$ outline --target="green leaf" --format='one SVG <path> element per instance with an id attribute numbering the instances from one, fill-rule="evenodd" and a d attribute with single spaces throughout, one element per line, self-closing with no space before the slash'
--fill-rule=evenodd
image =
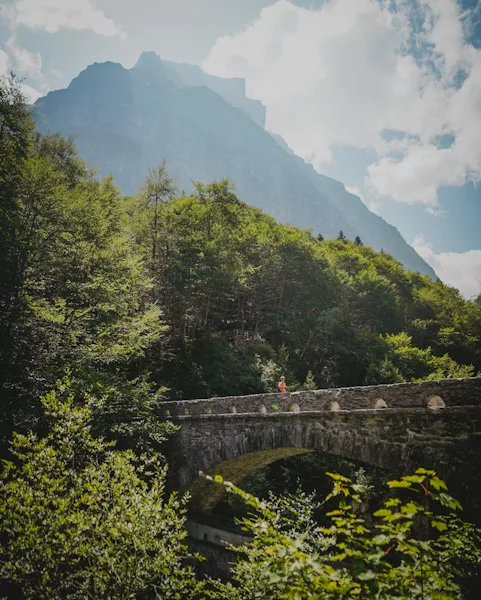
<path id="1" fill-rule="evenodd" d="M 445 482 L 441 479 L 437 477 L 433 477 L 430 482 L 431 486 L 438 491 L 441 489 L 448 491 L 448 488 Z"/>
<path id="2" fill-rule="evenodd" d="M 448 528 L 447 524 L 443 521 L 438 519 L 432 519 L 431 522 L 431 526 L 435 528 L 439 531 L 442 532 L 442 531 L 446 531 Z"/>
<path id="3" fill-rule="evenodd" d="M 375 579 L 376 575 L 372 570 L 368 570 L 363 572 L 362 572 L 357 575 L 357 578 L 362 581 L 367 581 Z"/>
<path id="4" fill-rule="evenodd" d="M 391 488 L 411 488 L 411 484 L 409 481 L 397 480 L 392 480 L 387 482 L 387 485 Z"/>

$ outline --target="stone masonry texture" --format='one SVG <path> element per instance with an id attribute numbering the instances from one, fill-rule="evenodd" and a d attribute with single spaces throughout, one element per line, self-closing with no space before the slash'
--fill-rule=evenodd
<path id="1" fill-rule="evenodd" d="M 170 485 L 174 488 L 190 490 L 194 509 L 200 512 L 210 510 L 223 495 L 222 486 L 207 482 L 199 473 L 220 474 L 234 483 L 240 483 L 246 475 L 276 460 L 302 452 L 317 451 L 376 466 L 400 474 L 411 472 L 420 466 L 435 469 L 448 483 L 452 491 L 464 503 L 473 507 L 479 503 L 475 497 L 481 488 L 481 378 L 330 389 L 279 394 L 269 394 L 167 402 L 162 403 L 160 417 L 180 424 L 180 429 L 168 442 L 166 452 L 170 467 Z"/>

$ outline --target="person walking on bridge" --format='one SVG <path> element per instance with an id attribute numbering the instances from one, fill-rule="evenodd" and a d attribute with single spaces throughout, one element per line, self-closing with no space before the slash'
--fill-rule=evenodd
<path id="1" fill-rule="evenodd" d="M 281 393 L 287 392 L 287 387 L 285 381 L 285 377 L 286 376 L 282 375 L 278 384 L 278 386 L 279 392 L 283 392 Z"/>

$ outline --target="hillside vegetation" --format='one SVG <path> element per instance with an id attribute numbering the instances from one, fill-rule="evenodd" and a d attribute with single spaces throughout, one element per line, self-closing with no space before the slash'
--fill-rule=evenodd
<path id="1" fill-rule="evenodd" d="M 167 348 L 163 356 L 150 363 L 150 369 L 180 397 L 249 393 L 273 389 L 274 381 L 283 371 L 293 389 L 308 379 L 318 387 L 373 384 L 472 375 L 481 367 L 479 340 L 481 321 L 479 306 L 463 300 L 455 289 L 405 269 L 390 256 L 362 245 L 361 239 L 322 241 L 309 232 L 276 223 L 271 217 L 239 200 L 227 181 L 197 186 L 196 196 L 171 198 L 171 183 L 163 167 L 148 176 L 143 192 L 129 202 L 132 233 L 153 280 L 153 300 L 160 305 L 169 328 L 163 341 Z"/>

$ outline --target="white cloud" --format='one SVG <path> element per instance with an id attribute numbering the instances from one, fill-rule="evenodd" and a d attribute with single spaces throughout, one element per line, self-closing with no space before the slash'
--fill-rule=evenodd
<path id="1" fill-rule="evenodd" d="M 20 87 L 28 102 L 33 103 L 49 89 L 44 82 L 44 77 L 42 71 L 42 60 L 39 53 L 32 53 L 25 49 L 19 46 L 13 34 L 7 41 L 5 45 L 6 51 L 0 48 L 0 75 L 7 76 L 11 71 L 20 76 Z M 26 77 L 32 78 L 36 80 L 39 86 L 42 91 L 26 83 L 22 78 Z"/>
<path id="2" fill-rule="evenodd" d="M 44 78 L 42 71 L 42 59 L 39 53 L 33 53 L 22 47 L 18 44 L 14 35 L 12 35 L 8 40 L 6 44 L 6 48 L 13 59 L 17 70 L 25 76 L 40 80 Z"/>
<path id="3" fill-rule="evenodd" d="M 433 267 L 436 273 L 443 282 L 459 289 L 463 296 L 468 299 L 472 299 L 481 294 L 481 250 L 473 250 L 462 253 L 449 252 L 435 253 L 431 244 L 424 241 L 423 236 L 418 236 L 413 243 L 413 247 L 424 260 Z"/>
<path id="4" fill-rule="evenodd" d="M 33 104 L 37 99 L 43 95 L 44 95 L 45 91 L 42 92 L 35 88 L 27 84 L 23 83 L 22 82 L 21 87 L 22 91 L 28 103 Z"/>
<path id="5" fill-rule="evenodd" d="M 2 49 L 0 47 L 0 76 L 8 76 L 13 68 L 12 61 L 10 55 Z M 28 102 L 32 103 L 36 101 L 42 94 L 39 90 L 33 87 L 22 82 L 20 85 L 22 91 L 26 98 Z"/>
<path id="6" fill-rule="evenodd" d="M 44 30 L 50 33 L 55 33 L 62 29 L 79 30 L 90 30 L 99 35 L 108 36 L 122 35 L 120 28 L 100 10 L 96 8 L 92 0 L 17 0 L 13 5 L 0 8 L 4 17 L 8 19 L 13 29 L 22 26 L 32 29 Z"/>
<path id="7" fill-rule="evenodd" d="M 445 185 L 462 185 L 468 180 L 481 180 L 481 52 L 467 42 L 464 26 L 470 13 L 462 14 L 455 0 L 395 0 L 391 3 L 374 0 L 327 0 L 317 12 L 295 6 L 287 0 L 279 0 L 261 12 L 259 18 L 242 31 L 219 39 L 203 65 L 210 73 L 226 77 L 238 76 L 246 78 L 248 94 L 267 104 L 267 128 L 283 136 L 291 147 L 319 170 L 332 159 L 334 147 L 341 146 L 375 149 L 377 158 L 367 171 L 366 184 L 377 195 L 390 197 L 401 202 L 436 207 L 438 203 L 438 187 Z M 440 147 L 439 136 L 450 134 L 454 140 L 450 147 Z M 388 142 L 383 135 L 387 129 L 405 133 Z M 462 86 L 456 85 L 461 71 L 465 74 Z M 413 31 L 412 18 L 416 19 L 417 29 Z"/>
<path id="8" fill-rule="evenodd" d="M 11 63 L 9 55 L 6 52 L 0 48 L 0 76 L 4 76 L 9 74 L 11 67 Z"/>
<path id="9" fill-rule="evenodd" d="M 437 190 L 440 185 L 464 185 L 466 177 L 466 164 L 456 158 L 451 149 L 438 149 L 432 145 L 414 144 L 404 151 L 402 158 L 398 159 L 388 156 L 383 157 L 368 167 L 368 182 L 380 195 L 389 196 L 398 201 L 410 204 L 422 204 L 432 207 L 438 204 Z"/>
<path id="10" fill-rule="evenodd" d="M 448 210 L 434 208 L 428 207 L 427 209 L 426 207 L 426 212 L 436 217 L 444 217 L 448 214 Z"/>

